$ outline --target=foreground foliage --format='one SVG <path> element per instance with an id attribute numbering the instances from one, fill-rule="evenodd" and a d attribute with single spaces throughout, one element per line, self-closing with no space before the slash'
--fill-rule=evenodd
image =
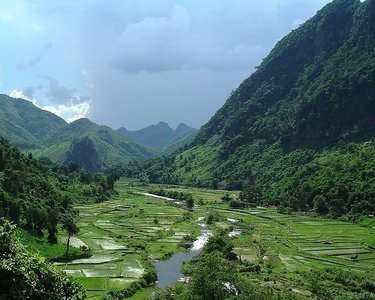
<path id="1" fill-rule="evenodd" d="M 85 293 L 81 286 L 72 279 L 61 272 L 56 270 L 50 265 L 44 262 L 44 258 L 28 253 L 16 235 L 15 226 L 1 218 L 0 220 L 0 299 L 12 299 L 16 300 L 21 299 L 36 299 L 55 300 L 66 299 L 77 300 L 86 298 Z"/>

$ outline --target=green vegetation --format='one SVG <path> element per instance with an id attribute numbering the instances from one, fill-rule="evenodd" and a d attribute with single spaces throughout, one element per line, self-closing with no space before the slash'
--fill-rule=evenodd
<path id="1" fill-rule="evenodd" d="M 44 176 L 45 169 L 36 161 L 32 159 L 32 155 L 27 157 L 21 154 L 17 149 L 13 148 L 4 140 L 0 138 L 0 171 L 2 175 L 0 179 L 1 184 L 0 193 L 0 216 L 4 216 L 26 228 L 31 232 L 39 236 L 44 236 L 44 230 L 48 231 L 48 240 L 51 242 L 57 242 L 57 224 L 68 214 L 73 213 L 72 199 L 59 192 L 49 180 L 48 176 Z"/>
<path id="2" fill-rule="evenodd" d="M 207 221 L 215 234 L 205 247 L 204 252 L 182 268 L 184 274 L 190 278 L 189 284 L 178 283 L 171 287 L 156 290 L 155 295 L 149 299 L 190 299 L 194 295 L 193 299 L 211 299 L 209 295 L 215 295 L 215 299 L 229 299 L 231 293 L 239 293 L 231 296 L 238 299 L 374 299 L 374 272 L 375 252 L 367 246 L 365 241 L 374 236 L 373 225 L 374 221 L 371 217 L 361 221 L 360 225 L 308 216 L 279 214 L 276 210 L 259 207 L 235 209 L 230 208 L 228 201 L 220 200 L 224 193 L 210 190 L 211 196 L 195 214 L 208 216 Z M 228 282 L 231 284 L 223 286 L 223 282 Z M 193 196 L 198 197 L 195 193 L 193 188 Z M 227 289 L 228 286 L 236 289 Z M 228 275 L 227 269 L 231 270 Z"/>
<path id="3" fill-rule="evenodd" d="M 100 165 L 99 156 L 97 150 L 95 149 L 95 145 L 89 137 L 85 137 L 80 140 L 72 142 L 70 149 L 67 155 L 66 162 L 78 164 L 80 166 L 89 171 L 100 171 Z"/>
<path id="4" fill-rule="evenodd" d="M 150 189 L 148 193 L 177 200 L 185 201 L 188 208 L 192 208 L 194 205 L 194 200 L 192 194 L 190 193 L 180 191 L 172 190 L 165 190 L 162 188 L 158 188 L 160 189 Z"/>
<path id="5" fill-rule="evenodd" d="M 199 299 L 211 299 L 206 295 L 215 295 L 216 299 L 225 299 L 239 292 L 235 299 L 303 299 L 311 297 L 322 300 L 322 294 L 331 295 L 329 299 L 374 299 L 373 291 L 375 252 L 365 242 L 374 237 L 373 218 L 368 218 L 356 224 L 309 216 L 280 214 L 275 209 L 247 207 L 238 209 L 231 208 L 229 202 L 221 199 L 227 195 L 226 191 L 170 186 L 145 186 L 133 180 L 119 180 L 115 185 L 116 192 L 106 202 L 81 204 L 76 207 L 80 212 L 77 224 L 81 230 L 72 238 L 72 246 L 87 245 L 91 250 L 92 257 L 62 262 L 56 264 L 84 285 L 89 299 L 122 299 L 124 295 L 133 295 L 129 299 L 186 299 L 193 294 Z M 204 218 L 214 234 L 202 254 L 183 266 L 184 275 L 191 277 L 189 284 L 178 283 L 171 287 L 160 289 L 153 286 L 155 275 L 152 265 L 155 260 L 168 258 L 175 253 L 190 247 L 193 241 L 200 233 L 197 218 Z M 143 195 L 141 193 L 162 189 L 166 193 L 178 192 L 191 195 L 195 199 L 203 198 L 202 203 L 190 212 L 183 204 L 178 206 L 174 202 Z M 67 234 L 63 231 L 59 231 L 59 240 L 66 240 Z M 239 197 L 239 192 L 232 192 L 228 198 Z M 223 279 L 231 285 L 221 285 Z M 237 288 L 227 290 L 227 286 Z"/>
<path id="6" fill-rule="evenodd" d="M 0 276 L 1 280 L 0 283 L 1 299 L 43 299 L 47 300 L 54 299 L 78 299 L 84 299 L 85 295 L 84 290 L 73 280 L 44 262 L 44 258 L 28 253 L 16 235 L 15 226 L 10 224 L 11 223 L 0 218 Z"/>
<path id="7" fill-rule="evenodd" d="M 104 296 L 108 299 L 120 299 L 125 295 L 131 295 L 154 283 L 156 279 L 152 263 L 157 259 L 164 259 L 169 257 L 174 253 L 185 250 L 182 240 L 188 235 L 192 241 L 200 232 L 199 227 L 195 222 L 191 213 L 183 206 L 177 206 L 172 202 L 137 194 L 138 189 L 131 190 L 129 181 L 120 181 L 115 184 L 116 193 L 112 193 L 111 199 L 104 202 L 96 203 L 79 204 L 76 208 L 80 211 L 77 224 L 80 229 L 71 239 L 71 245 L 76 247 L 83 246 L 90 248 L 92 256 L 88 258 L 81 258 L 70 261 L 58 262 L 58 266 L 74 277 L 86 287 L 88 299 L 100 299 Z M 67 234 L 63 230 L 59 234 L 59 240 L 66 240 Z"/>
<path id="8" fill-rule="evenodd" d="M 126 138 L 118 132 L 106 126 L 100 126 L 86 119 L 80 119 L 69 124 L 62 119 L 51 113 L 38 108 L 30 102 L 25 100 L 12 98 L 6 95 L 0 95 L 0 134 L 5 138 L 25 152 L 31 151 L 35 157 L 46 157 L 56 162 L 65 162 L 66 160 L 84 164 L 83 166 L 93 171 L 109 168 L 113 165 L 122 162 L 127 162 L 134 159 L 146 159 L 155 155 L 154 151 L 141 146 L 133 142 Z M 85 146 L 85 140 L 87 149 L 92 149 L 91 153 L 97 152 L 97 157 L 94 157 L 88 165 L 84 160 L 89 158 L 84 156 L 88 150 L 81 152 L 76 149 L 76 153 L 72 152 L 77 145 Z M 91 140 L 92 144 L 87 144 L 88 140 Z"/>
<path id="9" fill-rule="evenodd" d="M 0 217 L 5 217 L 28 231 L 22 231 L 28 249 L 35 249 L 87 288 L 89 299 L 146 299 L 307 299 L 375 299 L 375 234 L 374 230 L 375 194 L 374 88 L 375 84 L 375 0 L 334 0 L 304 24 L 280 41 L 253 74 L 234 91 L 226 103 L 198 133 L 192 144 L 167 157 L 141 162 L 128 160 L 150 158 L 151 152 L 126 139 L 118 132 L 83 119 L 67 124 L 57 117 L 37 109 L 30 103 L 0 95 L 0 132 L 24 149 L 46 154 L 58 160 L 78 163 L 90 170 L 97 171 L 107 168 L 106 174 L 93 174 L 73 164 L 58 166 L 43 158 L 35 161 L 32 154 L 25 156 L 0 138 Z M 41 257 L 28 254 L 15 236 L 14 227 L 7 221 L 0 221 L 0 278 L 1 298 L 17 299 L 22 298 L 59 299 L 55 295 L 69 299 L 81 299 L 85 296 L 78 284 L 53 270 Z M 188 280 L 163 289 L 154 287 L 156 279 L 153 263 L 159 259 L 167 259 L 175 253 L 189 248 L 201 231 L 198 223 L 205 221 L 214 235 L 207 243 L 202 253 L 181 268 Z M 182 206 L 179 201 L 164 200 L 147 193 L 185 201 Z M 117 182 L 121 174 L 138 179 Z M 115 169 L 108 170 L 113 163 L 120 163 Z"/>
<path id="10" fill-rule="evenodd" d="M 312 18 L 281 40 L 252 75 L 233 92 L 225 104 L 198 133 L 193 143 L 179 152 L 167 157 L 141 163 L 131 163 L 123 168 L 123 175 L 147 182 L 205 187 L 233 190 L 243 190 L 240 199 L 231 200 L 233 207 L 244 207 L 262 204 L 279 206 L 281 211 L 302 211 L 337 217 L 345 215 L 354 220 L 360 215 L 373 214 L 375 210 L 374 153 L 375 146 L 373 138 L 375 130 L 373 119 L 375 112 L 374 100 L 375 74 L 375 26 L 375 0 L 360 1 L 356 0 L 335 0 L 328 4 Z"/>
<path id="11" fill-rule="evenodd" d="M 69 254 L 70 255 L 66 256 L 66 246 L 62 243 L 58 243 L 56 244 L 52 243 L 48 243 L 47 239 L 43 237 L 38 237 L 29 233 L 25 230 L 17 227 L 18 235 L 23 244 L 30 253 L 36 253 L 43 256 L 47 262 L 66 261 L 74 259 L 90 257 L 92 255 L 91 251 L 82 251 L 80 248 L 70 247 Z"/>
<path id="12" fill-rule="evenodd" d="M 113 182 L 116 178 L 110 173 L 106 176 L 87 172 L 75 165 L 58 166 L 46 160 L 34 160 L 31 155 L 25 156 L 1 138 L 0 145 L 0 217 L 5 217 L 42 239 L 46 234 L 50 243 L 57 243 L 57 234 L 59 225 L 75 223 L 69 222 L 76 213 L 73 208 L 73 200 L 81 202 L 102 202 L 110 196 Z"/>

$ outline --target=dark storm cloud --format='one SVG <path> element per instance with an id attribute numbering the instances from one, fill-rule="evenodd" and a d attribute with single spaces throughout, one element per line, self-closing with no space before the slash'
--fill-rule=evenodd
<path id="1" fill-rule="evenodd" d="M 58 104 L 62 104 L 70 102 L 75 98 L 78 91 L 77 89 L 71 88 L 66 87 L 60 84 L 60 81 L 52 77 L 48 76 L 44 76 L 42 77 L 48 80 L 48 85 L 46 95 L 49 100 L 54 103 Z"/>
<path id="2" fill-rule="evenodd" d="M 124 126 L 130 129 L 136 129 L 162 120 L 168 122 L 173 126 L 182 121 L 196 127 L 200 126 L 211 117 L 240 82 L 250 75 L 272 48 L 276 42 L 310 17 L 330 0 L 269 0 L 265 1 L 245 0 L 220 1 L 216 0 L 197 1 L 169 0 L 159 2 L 136 0 L 138 1 L 112 1 L 113 7 L 97 0 L 91 7 L 93 13 L 88 21 L 87 28 L 101 28 L 82 42 L 85 65 L 90 76 L 92 104 L 91 115 L 95 121 L 109 124 L 114 127 Z"/>
<path id="3" fill-rule="evenodd" d="M 35 98 L 34 97 L 34 92 L 35 92 L 33 87 L 27 87 L 23 89 L 22 93 L 27 97 L 31 99 Z"/>
<path id="4" fill-rule="evenodd" d="M 330 0 L 188 0 L 165 0 L 161 1 L 139 0 L 112 0 L 52 1 L 4 0 L 8 5 L 4 8 L 9 22 L 14 23 L 14 32 L 10 32 L 2 40 L 12 45 L 18 51 L 17 61 L 7 60 L 15 74 L 7 78 L 17 77 L 20 86 L 35 86 L 35 99 L 49 100 L 54 108 L 65 103 L 90 103 L 90 116 L 94 121 L 117 128 L 123 126 L 133 130 L 163 120 L 174 126 L 182 121 L 195 127 L 201 126 L 222 106 L 232 90 L 248 77 L 267 55 L 277 41 L 311 17 Z M 38 51 L 43 54 L 43 61 L 39 65 L 37 60 L 24 63 L 23 58 L 28 57 L 37 44 L 46 46 Z M 46 77 L 48 84 L 41 89 L 36 88 L 40 83 L 40 74 L 53 74 L 53 77 Z M 13 69 L 18 61 L 21 68 L 38 64 L 36 69 L 31 67 L 25 73 Z M 9 57 L 14 57 L 13 51 L 5 50 Z M 8 90 L 14 89 L 9 79 Z M 82 97 L 81 93 L 89 96 L 88 100 Z M 37 78 L 30 82 L 32 75 Z"/>
<path id="5" fill-rule="evenodd" d="M 314 7 L 319 8 L 319 3 L 311 4 L 311 1 L 291 0 L 282 1 L 272 0 L 262 2 L 251 0 L 235 0 L 231 2 L 208 0 L 206 1 L 166 1 L 157 9 L 143 1 L 133 10 L 147 12 L 145 16 L 138 16 L 137 20 L 130 20 L 125 24 L 119 21 L 118 28 L 124 26 L 124 30 L 118 33 L 112 48 L 110 65 L 114 68 L 130 73 L 144 72 L 160 72 L 182 70 L 195 70 L 204 69 L 217 71 L 240 70 L 249 70 L 257 64 L 267 53 L 277 40 L 304 21 L 314 11 Z M 323 3 L 328 1 L 322 1 L 316 1 Z"/>
<path id="6" fill-rule="evenodd" d="M 169 17 L 147 17 L 138 22 L 129 24 L 118 38 L 114 45 L 113 56 L 111 63 L 113 67 L 130 73 L 143 71 L 154 72 L 160 72 L 182 70 L 192 70 L 203 69 L 222 71 L 228 70 L 245 69 L 250 67 L 246 63 L 249 59 L 258 60 L 264 54 L 264 50 L 260 44 L 248 45 L 241 43 L 223 43 L 213 38 L 212 35 L 203 31 L 197 32 L 194 30 L 190 14 L 186 8 L 176 4 L 172 9 L 171 13 Z M 226 31 L 222 34 L 228 34 Z"/>

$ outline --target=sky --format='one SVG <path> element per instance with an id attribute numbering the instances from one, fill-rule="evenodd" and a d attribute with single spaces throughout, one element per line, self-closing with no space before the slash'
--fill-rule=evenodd
<path id="1" fill-rule="evenodd" d="M 324 0 L 155 0 L 0 0 L 0 38 L 2 42 L 0 61 L 0 93 L 29 100 L 39 107 L 57 114 L 69 122 L 85 116 L 93 121 L 114 128 L 125 127 L 131 131 L 164 121 L 175 127 L 181 122 L 197 128 L 206 123 L 224 103 L 234 89 L 251 74 L 278 41 L 309 18 L 330 1 Z"/>

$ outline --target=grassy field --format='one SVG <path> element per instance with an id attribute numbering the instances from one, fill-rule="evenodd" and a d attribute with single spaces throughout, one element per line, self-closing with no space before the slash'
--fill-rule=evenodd
<path id="1" fill-rule="evenodd" d="M 280 215 L 275 210 L 259 207 L 254 209 L 232 210 L 220 199 L 227 192 L 219 191 L 167 186 L 162 188 L 193 193 L 196 205 L 190 220 L 186 218 L 187 211 L 183 205 L 179 206 L 167 201 L 141 195 L 140 192 L 147 192 L 149 187 L 143 187 L 122 179 L 116 186 L 118 194 L 109 201 L 102 203 L 79 206 L 80 214 L 79 223 L 80 231 L 72 241 L 77 245 L 87 244 L 93 251 L 92 257 L 58 265 L 77 279 L 87 288 L 89 299 L 100 299 L 108 290 L 124 288 L 142 276 L 146 265 L 182 250 L 178 245 L 183 236 L 190 234 L 197 236 L 200 231 L 195 219 L 216 211 L 218 217 L 211 227 L 215 231 L 225 228 L 231 230 L 236 253 L 245 261 L 260 264 L 269 271 L 267 276 L 272 277 L 272 281 L 254 275 L 254 281 L 260 281 L 264 284 L 290 289 L 303 296 L 308 296 L 309 292 L 301 288 L 301 277 L 304 271 L 334 267 L 349 271 L 354 270 L 375 277 L 375 251 L 365 246 L 365 241 L 372 238 L 374 234 L 372 225 L 365 227 L 354 224 L 300 215 Z M 129 299 L 145 299 L 152 289 L 145 289 Z M 61 242 L 66 238 L 62 232 L 60 236 Z M 357 255 L 357 259 L 352 261 L 352 255 Z"/>

